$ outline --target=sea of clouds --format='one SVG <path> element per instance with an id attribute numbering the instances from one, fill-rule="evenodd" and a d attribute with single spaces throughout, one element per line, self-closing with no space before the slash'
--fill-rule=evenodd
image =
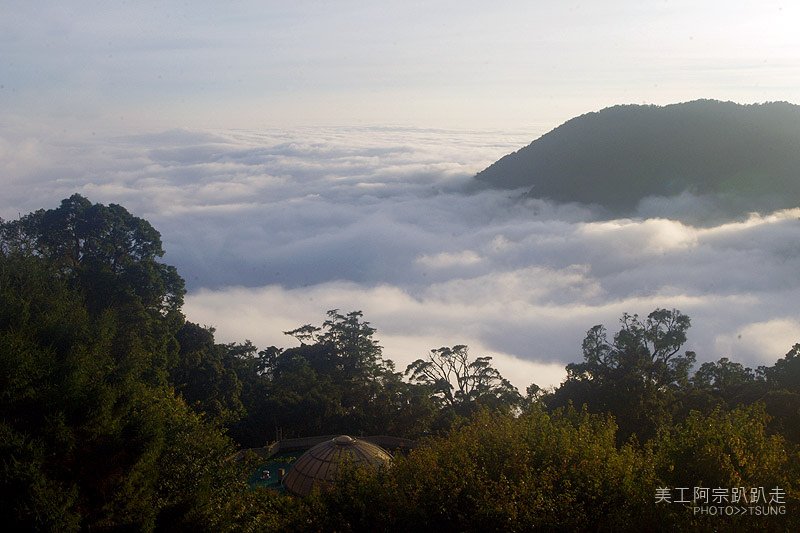
<path id="1" fill-rule="evenodd" d="M 458 131 L 360 127 L 261 131 L 171 131 L 149 135 L 105 135 L 19 127 L 0 123 L 0 216 L 9 219 L 42 207 L 51 208 L 76 191 L 95 202 L 120 203 L 161 231 L 167 262 L 177 266 L 189 289 L 184 310 L 189 320 L 214 327 L 221 342 L 252 340 L 258 347 L 295 345 L 283 332 L 307 323 L 321 324 L 328 309 L 359 310 L 378 331 L 377 337 L 400 370 L 435 347 L 468 344 L 473 355 L 492 355 L 499 370 L 521 389 L 531 383 L 556 386 L 565 375 L 564 364 L 581 360 L 580 343 L 589 327 L 602 323 L 615 333 L 622 312 L 645 315 L 657 307 L 678 308 L 693 318 L 686 349 L 696 350 L 699 362 L 729 357 L 752 367 L 773 363 L 800 340 L 797 304 L 800 299 L 800 208 L 695 226 L 670 217 L 670 201 L 648 198 L 636 219 L 606 220 L 584 205 L 554 205 L 509 191 L 462 192 L 473 175 L 498 158 L 529 143 L 534 136 L 524 132 Z M 674 200 L 676 214 L 704 203 L 685 195 Z"/>

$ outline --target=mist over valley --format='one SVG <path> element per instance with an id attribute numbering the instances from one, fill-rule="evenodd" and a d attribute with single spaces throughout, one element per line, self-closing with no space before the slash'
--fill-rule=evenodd
<path id="1" fill-rule="evenodd" d="M 679 309 L 693 318 L 687 347 L 697 352 L 699 362 L 729 357 L 751 367 L 770 363 L 785 353 L 800 336 L 795 304 L 800 293 L 798 236 L 800 210 L 794 207 L 794 182 L 784 175 L 769 184 L 782 203 L 759 211 L 757 202 L 726 213 L 708 186 L 688 178 L 667 197 L 658 172 L 643 180 L 650 187 L 633 197 L 628 174 L 616 178 L 612 168 L 602 166 L 569 196 L 566 189 L 554 199 L 537 198 L 518 182 L 497 183 L 507 188 L 474 188 L 475 178 L 487 180 L 534 136 L 526 132 L 479 131 L 357 127 L 258 131 L 171 130 L 161 134 L 91 138 L 54 135 L 36 140 L 9 129 L 2 130 L 4 165 L 15 170 L 6 176 L 0 215 L 7 219 L 78 192 L 96 202 L 116 202 L 152 222 L 163 236 L 167 262 L 177 266 L 189 289 L 185 309 L 189 320 L 214 326 L 221 341 L 252 340 L 259 346 L 292 342 L 281 333 L 323 316 L 326 309 L 360 310 L 376 328 L 387 355 L 403 366 L 438 345 L 468 344 L 474 353 L 494 356 L 498 368 L 523 390 L 527 384 L 557 385 L 564 376 L 564 364 L 580 359 L 580 342 L 589 327 L 602 323 L 613 329 L 622 312 L 645 314 L 658 307 Z M 633 119 L 662 109 L 622 107 L 570 121 L 514 155 L 518 159 L 546 144 L 551 154 L 569 155 L 582 165 L 605 158 L 616 161 L 617 168 L 657 168 L 641 158 L 653 152 L 625 149 L 625 142 L 648 121 Z M 632 114 L 631 134 L 617 118 L 616 143 L 603 153 L 597 151 L 605 132 L 561 147 L 556 141 L 585 121 Z M 732 104 L 693 103 L 694 107 L 730 110 Z M 567 186 L 567 181 L 554 179 L 551 186 Z M 769 146 L 752 148 L 766 154 Z"/>

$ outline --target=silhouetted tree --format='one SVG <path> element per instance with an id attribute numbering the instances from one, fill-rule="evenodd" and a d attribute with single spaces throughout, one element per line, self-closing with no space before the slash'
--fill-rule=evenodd
<path id="1" fill-rule="evenodd" d="M 250 445 L 262 445 L 279 428 L 285 437 L 340 433 L 367 434 L 384 433 L 413 437 L 427 430 L 436 408 L 418 386 L 403 382 L 392 361 L 383 358 L 381 348 L 374 336 L 376 330 L 365 321 L 360 310 L 344 314 L 332 309 L 321 326 L 305 325 L 285 333 L 300 340 L 301 346 L 285 349 L 272 347 L 240 359 L 238 366 L 243 386 L 243 397 L 248 413 L 247 417 L 232 428 L 233 435 Z"/>
<path id="2" fill-rule="evenodd" d="M 126 293 L 137 298 L 145 308 L 165 315 L 178 310 L 183 303 L 184 283 L 174 267 L 158 262 L 164 253 L 159 234 L 146 220 L 133 216 L 122 206 L 115 204 L 108 205 L 94 204 L 79 194 L 63 200 L 58 208 L 33 212 L 17 220 L 3 223 L 0 232 L 5 250 L 16 250 L 47 259 L 60 271 L 77 280 L 89 297 L 87 303 L 101 306 Z"/>
<path id="3" fill-rule="evenodd" d="M 472 405 L 481 404 L 490 407 L 509 409 L 518 406 L 522 399 L 516 388 L 491 365 L 491 357 L 486 356 L 470 359 L 467 345 L 457 345 L 452 347 L 443 347 L 431 350 L 426 359 L 419 359 L 409 364 L 404 374 L 410 377 L 411 381 L 426 386 L 430 391 L 432 397 L 445 406 L 462 411 Z"/>
<path id="4" fill-rule="evenodd" d="M 676 310 L 656 309 L 643 320 L 636 315 L 623 314 L 620 320 L 621 328 L 610 343 L 603 325 L 593 326 L 582 343 L 584 362 L 567 364 L 567 380 L 546 401 L 551 407 L 564 406 L 571 402 L 577 405 L 587 404 L 593 412 L 611 412 L 618 420 L 621 439 L 635 434 L 644 439 L 652 437 L 659 426 L 668 422 L 671 415 L 671 406 L 677 392 L 688 386 L 690 369 L 695 360 L 695 355 L 691 350 L 679 355 L 681 347 L 686 341 L 686 332 L 690 326 L 690 318 Z"/>

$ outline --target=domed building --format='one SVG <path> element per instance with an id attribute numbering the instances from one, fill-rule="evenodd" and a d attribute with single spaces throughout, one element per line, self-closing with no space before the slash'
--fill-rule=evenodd
<path id="1" fill-rule="evenodd" d="M 392 458 L 386 450 L 375 444 L 345 435 L 341 435 L 318 444 L 310 449 L 297 459 L 283 479 L 283 485 L 288 492 L 300 496 L 307 496 L 316 486 L 323 490 L 335 484 L 340 469 L 343 464 L 358 466 L 367 466 L 376 469 L 389 464 Z"/>

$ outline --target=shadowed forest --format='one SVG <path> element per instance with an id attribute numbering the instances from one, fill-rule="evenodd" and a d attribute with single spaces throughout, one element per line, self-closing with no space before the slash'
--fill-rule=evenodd
<path id="1" fill-rule="evenodd" d="M 189 322 L 182 312 L 185 283 L 176 269 L 160 261 L 164 253 L 158 231 L 116 204 L 105 206 L 75 194 L 56 207 L 0 223 L 0 500 L 5 525 L 11 530 L 150 530 L 273 531 L 457 530 L 461 531 L 733 529 L 791 530 L 800 527 L 800 344 L 786 347 L 773 364 L 752 369 L 725 358 L 697 365 L 697 355 L 684 349 L 692 319 L 676 309 L 656 309 L 647 316 L 623 314 L 618 324 L 590 325 L 561 386 L 546 391 L 533 384 L 520 392 L 492 366 L 492 358 L 461 345 L 436 347 L 402 370 L 383 354 L 378 333 L 360 311 L 332 310 L 285 334 L 301 343 L 296 348 L 258 347 L 247 341 L 229 344 L 215 342 L 214 328 Z M 301 499 L 246 485 L 251 463 L 230 460 L 238 450 L 264 446 L 279 433 L 284 437 L 336 434 L 397 436 L 418 440 L 419 446 L 380 472 L 352 470 L 332 490 Z M 665 490 L 678 488 L 765 489 L 765 504 L 782 509 L 781 513 L 720 516 L 694 513 L 690 505 L 665 499 Z"/>

